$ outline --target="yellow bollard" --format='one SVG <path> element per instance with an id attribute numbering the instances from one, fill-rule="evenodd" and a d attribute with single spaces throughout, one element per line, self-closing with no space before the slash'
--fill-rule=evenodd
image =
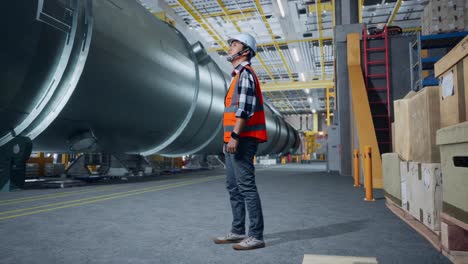
<path id="1" fill-rule="evenodd" d="M 364 168 L 365 188 L 365 196 L 366 194 L 365 201 L 371 202 L 369 201 L 376 201 L 373 197 L 373 193 L 372 172 L 372 160 L 371 149 L 370 145 L 365 147 L 364 160 Z"/>
<path id="2" fill-rule="evenodd" d="M 360 188 L 360 172 L 359 155 L 359 150 L 354 150 L 353 161 L 354 159 L 354 187 Z"/>

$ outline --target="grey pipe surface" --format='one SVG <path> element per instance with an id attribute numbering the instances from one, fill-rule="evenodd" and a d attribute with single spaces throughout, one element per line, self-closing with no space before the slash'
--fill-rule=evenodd
<path id="1" fill-rule="evenodd" d="M 4 3 L 6 12 L 5 22 L 8 38 L 0 43 L 2 66 L 5 70 L 0 72 L 0 83 L 2 90 L 0 101 L 0 146 L 6 144 L 19 134 L 33 139 L 34 150 L 52 152 L 98 152 L 139 153 L 145 155 L 158 153 L 173 156 L 201 153 L 206 154 L 218 154 L 222 149 L 222 121 L 224 96 L 231 80 L 210 58 L 200 43 L 190 44 L 177 29 L 159 20 L 134 0 L 50 0 L 17 0 Z M 298 148 L 300 138 L 293 128 L 265 106 L 269 141 L 260 145 L 258 155 L 292 152 Z"/>

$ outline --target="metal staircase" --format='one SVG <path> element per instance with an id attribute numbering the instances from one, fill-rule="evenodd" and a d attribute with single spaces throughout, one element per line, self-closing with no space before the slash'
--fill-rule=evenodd
<path id="1" fill-rule="evenodd" d="M 389 56 L 389 35 L 386 25 L 381 33 L 375 34 L 368 34 L 367 29 L 364 27 L 363 34 L 364 68 L 364 76 L 369 103 L 380 153 L 381 154 L 393 151 L 392 150 L 391 112 L 391 98 Z"/>

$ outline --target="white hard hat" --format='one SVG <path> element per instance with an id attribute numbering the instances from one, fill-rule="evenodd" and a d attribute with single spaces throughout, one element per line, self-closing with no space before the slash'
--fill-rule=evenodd
<path id="1" fill-rule="evenodd" d="M 256 55 L 257 51 L 257 47 L 255 38 L 251 35 L 247 33 L 242 33 L 231 36 L 227 41 L 230 46 L 233 41 L 238 41 L 242 43 L 253 51 L 253 57 Z"/>

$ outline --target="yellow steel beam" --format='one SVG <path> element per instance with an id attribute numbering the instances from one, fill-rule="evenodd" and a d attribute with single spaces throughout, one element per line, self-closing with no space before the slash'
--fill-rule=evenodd
<path id="1" fill-rule="evenodd" d="M 288 109 L 290 109 L 297 114 L 297 112 L 292 104 L 284 93 L 284 91 L 280 91 L 280 92 L 283 97 L 288 103 Z"/>
<path id="2" fill-rule="evenodd" d="M 241 30 L 239 26 L 233 21 L 231 19 L 229 12 L 222 1 L 223 0 L 217 0 L 218 5 L 220 6 L 223 11 L 224 14 L 225 12 L 225 15 L 233 24 L 238 31 L 239 32 L 241 32 Z"/>
<path id="3" fill-rule="evenodd" d="M 279 45 L 274 41 L 275 39 L 273 32 L 264 14 L 264 12 L 259 0 L 255 0 L 255 2 L 256 6 L 265 25 L 273 41 L 274 45 L 277 50 L 286 69 L 288 73 L 290 80 L 294 80 L 290 69 L 288 63 L 287 63 L 282 51 L 281 50 L 279 47 Z"/>
<path id="4" fill-rule="evenodd" d="M 228 19 L 234 25 L 238 31 L 238 32 L 242 32 L 240 28 L 237 24 L 236 22 L 232 21 L 230 16 L 229 13 L 229 12 L 222 1 L 223 0 L 217 0 L 218 5 L 222 8 L 223 12 L 225 12 Z M 272 74 L 270 70 L 266 64 L 261 56 L 257 53 L 257 58 L 260 62 L 272 80 L 272 81 L 276 82 L 276 80 L 274 79 Z"/>
<path id="5" fill-rule="evenodd" d="M 248 12 L 250 13 L 245 13 L 232 15 L 228 15 L 230 20 L 233 21 L 238 21 L 247 20 L 253 18 L 255 16 L 257 16 L 257 14 L 252 12 Z M 205 17 L 209 17 L 211 16 L 207 16 Z M 225 16 L 222 18 L 226 17 L 228 16 Z"/>
<path id="6" fill-rule="evenodd" d="M 325 72 L 324 55 L 323 42 L 322 21 L 322 17 L 320 0 L 316 0 L 316 11 L 318 27 L 319 35 L 319 45 L 321 54 L 320 59 L 321 59 L 321 63 L 322 79 L 325 79 Z"/>
<path id="7" fill-rule="evenodd" d="M 347 35 L 348 67 L 349 88 L 350 88 L 352 104 L 352 109 L 355 120 L 355 124 L 357 128 L 359 144 L 361 152 L 363 154 L 364 147 L 370 145 L 372 148 L 372 173 L 374 188 L 382 188 L 383 184 L 382 175 L 382 162 L 378 145 L 367 93 L 362 71 L 361 60 L 360 37 L 360 33 L 351 33 Z M 351 155 L 351 150 L 350 152 L 345 155 Z"/>
<path id="8" fill-rule="evenodd" d="M 362 23 L 362 19 L 363 5 L 364 0 L 359 0 L 358 3 L 358 15 L 359 23 Z"/>
<path id="9" fill-rule="evenodd" d="M 269 68 L 261 57 L 257 53 L 257 56 L 256 56 L 259 61 L 270 77 L 272 81 L 276 83 L 277 81 L 273 76 Z"/>
<path id="10" fill-rule="evenodd" d="M 332 0 L 332 13 L 333 11 L 332 16 L 333 22 L 332 24 L 334 29 L 336 25 L 335 14 L 335 0 Z"/>
<path id="11" fill-rule="evenodd" d="M 175 27 L 176 25 L 175 21 L 167 16 L 166 12 L 164 11 L 160 12 L 152 12 L 152 14 L 161 20 Z"/>
<path id="12" fill-rule="evenodd" d="M 310 104 L 307 99 L 308 95 L 307 93 L 306 95 L 306 99 L 307 105 L 302 99 L 301 101 L 303 108 L 307 109 L 308 107 L 310 110 Z M 302 97 L 302 93 L 298 93 L 300 92 L 297 90 L 295 90 L 295 93 L 299 99 L 300 98 Z"/>
<path id="13" fill-rule="evenodd" d="M 397 1 L 390 17 L 389 18 L 388 23 L 387 21 L 387 26 L 390 26 L 392 23 L 396 15 L 397 14 L 402 3 L 402 0 L 397 0 Z"/>
<path id="14" fill-rule="evenodd" d="M 318 132 L 318 115 L 317 113 L 313 113 L 313 126 L 312 131 L 314 132 Z"/>
<path id="15" fill-rule="evenodd" d="M 416 32 L 421 31 L 421 27 L 414 27 L 412 28 L 403 28 L 402 31 L 405 32 Z"/>
<path id="16" fill-rule="evenodd" d="M 274 44 L 280 45 L 284 45 L 296 43 L 307 42 L 311 42 L 320 41 L 320 38 L 306 38 L 304 39 L 291 40 L 283 41 L 267 42 L 265 43 L 257 44 L 257 47 L 270 47 L 276 45 Z M 212 48 L 207 50 L 210 52 L 222 51 L 223 49 L 216 48 Z M 322 40 L 325 41 L 329 40 L 333 40 L 333 37 L 323 37 Z"/>
<path id="17" fill-rule="evenodd" d="M 225 12 L 215 12 L 205 15 L 205 17 L 222 17 L 228 15 L 235 15 L 249 13 L 256 12 L 256 8 L 248 8 L 240 10 L 228 10 L 227 7 Z"/>
<path id="18" fill-rule="evenodd" d="M 270 97 L 275 99 L 270 99 L 270 101 L 278 101 L 283 102 L 285 101 L 280 98 L 278 98 L 274 95 L 273 94 L 272 92 L 268 92 L 269 96 Z M 276 105 L 274 105 L 280 108 L 280 111 L 284 112 L 285 110 L 285 108 L 280 104 Z M 262 91 L 262 93 L 264 92 L 266 91 Z"/>
<path id="19" fill-rule="evenodd" d="M 226 53 L 229 48 L 226 44 L 226 42 L 218 37 L 214 30 L 211 29 L 207 24 L 202 21 L 204 19 L 202 15 L 196 10 L 195 6 L 193 6 L 193 10 L 184 0 L 177 0 L 178 3 L 202 26 L 205 30 L 223 49 Z M 197 13 L 194 12 L 196 11 Z"/>
<path id="20" fill-rule="evenodd" d="M 333 3 L 331 2 L 327 2 L 325 3 L 316 3 L 321 6 L 320 7 L 322 10 L 333 11 Z M 316 4 L 311 4 L 308 6 L 309 12 L 310 13 L 311 13 L 315 12 L 316 8 Z"/>
<path id="21" fill-rule="evenodd" d="M 272 83 L 266 83 L 261 85 L 262 92 L 263 91 L 279 91 L 290 90 L 311 89 L 320 89 L 334 87 L 334 82 L 331 80 L 315 80 L 317 81 L 299 82 L 294 82 Z"/>

